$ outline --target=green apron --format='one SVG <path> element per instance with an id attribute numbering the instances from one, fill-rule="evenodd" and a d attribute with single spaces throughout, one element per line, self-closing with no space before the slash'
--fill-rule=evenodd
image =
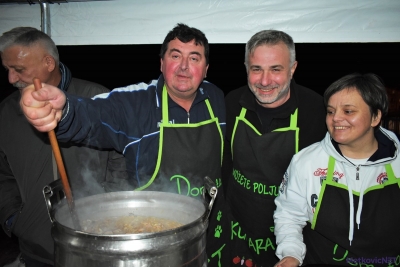
<path id="1" fill-rule="evenodd" d="M 369 188 L 364 193 L 362 210 L 359 229 L 354 219 L 354 231 L 351 245 L 349 239 L 350 202 L 347 186 L 336 182 L 338 178 L 334 176 L 335 159 L 330 156 L 326 178 L 323 182 L 316 207 L 313 221 L 305 226 L 303 231 L 304 241 L 307 247 L 307 251 L 304 264 L 324 264 L 371 267 L 378 266 L 395 266 L 400 265 L 400 214 L 399 210 L 400 204 L 400 179 L 395 178 L 391 165 L 385 165 L 386 173 L 385 182 Z M 358 208 L 359 193 L 353 193 L 354 211 Z"/>
<path id="2" fill-rule="evenodd" d="M 220 182 L 221 172 L 223 141 L 223 137 L 218 120 L 214 115 L 208 99 L 204 100 L 210 115 L 210 119 L 199 123 L 187 124 L 173 124 L 169 123 L 168 107 L 168 95 L 164 84 L 162 95 L 162 121 L 160 124 L 160 129 L 159 148 L 156 166 L 153 174 L 149 181 L 144 185 L 136 190 L 170 191 L 189 196 L 201 196 L 204 183 L 204 177 L 208 176 L 215 181 Z"/>
<path id="3" fill-rule="evenodd" d="M 209 176 L 216 184 L 218 188 L 221 186 L 221 171 L 223 144 L 223 136 L 217 116 L 215 117 L 208 99 L 204 100 L 210 115 L 209 120 L 191 124 L 173 124 L 169 123 L 168 109 L 168 98 L 167 91 L 164 84 L 162 95 L 162 121 L 160 125 L 159 149 L 155 171 L 148 182 L 137 190 L 167 191 L 198 198 L 202 198 L 202 193 L 204 186 L 204 177 Z M 220 229 L 218 213 L 223 205 L 223 190 L 218 190 L 217 196 L 212 208 L 209 218 L 209 224 L 208 229 Z M 214 236 L 214 232 L 207 230 L 206 241 L 209 242 Z M 205 258 L 203 259 L 197 259 L 201 264 L 207 261 Z"/>
<path id="4" fill-rule="evenodd" d="M 269 133 L 262 134 L 245 118 L 246 109 L 242 107 L 241 114 L 237 117 L 232 136 L 231 148 L 233 159 L 233 172 L 228 185 L 227 200 L 229 211 L 228 217 L 230 228 L 230 235 L 226 242 L 229 248 L 229 261 L 234 265 L 246 264 L 245 266 L 272 266 L 280 260 L 275 256 L 275 243 L 273 213 L 275 209 L 274 199 L 278 194 L 280 183 L 293 155 L 298 152 L 299 129 L 297 125 L 298 109 L 291 115 L 289 127 L 277 129 Z"/>

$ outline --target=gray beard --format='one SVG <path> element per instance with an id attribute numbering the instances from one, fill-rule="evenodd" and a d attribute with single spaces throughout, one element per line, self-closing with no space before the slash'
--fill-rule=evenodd
<path id="1" fill-rule="evenodd" d="M 277 95 L 275 99 L 269 100 L 268 101 L 264 99 L 260 98 L 255 94 L 257 101 L 260 104 L 271 104 L 275 102 L 284 96 L 289 92 L 290 88 L 290 83 L 288 83 L 288 84 L 285 89 L 284 89 Z M 263 88 L 268 88 L 266 87 L 260 87 Z M 273 88 L 275 87 L 271 86 L 269 86 Z"/>
<path id="2" fill-rule="evenodd" d="M 26 87 L 28 85 L 22 82 L 15 82 L 17 83 L 13 83 L 12 86 L 18 88 L 20 90 Z"/>

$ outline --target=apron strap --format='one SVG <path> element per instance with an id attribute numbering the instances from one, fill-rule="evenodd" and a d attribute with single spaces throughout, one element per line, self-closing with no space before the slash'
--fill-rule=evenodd
<path id="1" fill-rule="evenodd" d="M 162 124 L 168 124 L 169 119 L 168 106 L 168 95 L 166 87 L 166 85 L 164 84 L 162 92 Z M 215 117 L 210 103 L 208 99 L 205 99 L 205 102 L 210 115 L 211 119 L 214 119 Z"/>
<path id="2" fill-rule="evenodd" d="M 295 152 L 296 154 L 299 150 L 299 128 L 297 127 L 298 109 L 297 107 L 295 111 L 292 115 L 291 113 L 290 124 L 290 126 L 289 127 L 281 128 L 273 130 L 273 132 L 283 131 L 294 130 L 295 132 Z"/>
<path id="3" fill-rule="evenodd" d="M 237 127 L 240 120 L 241 120 L 245 123 L 251 128 L 259 135 L 261 136 L 262 134 L 249 122 L 245 119 L 245 117 L 247 110 L 246 108 L 242 107 L 239 116 L 237 116 L 235 122 L 232 133 L 230 147 L 232 159 L 233 161 L 233 150 L 234 140 L 236 132 Z"/>
<path id="4" fill-rule="evenodd" d="M 209 112 L 211 119 L 214 119 L 215 117 L 212 109 L 211 104 L 210 104 L 208 99 L 205 99 L 205 102 Z"/>
<path id="5" fill-rule="evenodd" d="M 162 92 L 162 124 L 168 124 L 169 119 L 168 106 L 168 96 L 167 92 L 166 85 L 164 84 Z"/>
<path id="6" fill-rule="evenodd" d="M 328 165 L 327 176 L 325 181 L 327 182 L 325 183 L 333 184 L 333 175 L 335 163 L 335 161 L 334 157 L 330 156 L 329 158 Z"/>
<path id="7" fill-rule="evenodd" d="M 385 167 L 388 179 L 391 183 L 395 183 L 397 182 L 399 183 L 399 187 L 400 187 L 400 183 L 400 179 L 397 179 L 396 178 L 393 170 L 391 166 L 391 164 L 386 164 Z M 398 180 L 399 180 L 398 182 L 397 180 Z"/>
<path id="8" fill-rule="evenodd" d="M 247 109 L 242 107 L 241 111 L 239 115 L 239 118 L 244 119 L 247 111 Z"/>
<path id="9" fill-rule="evenodd" d="M 297 128 L 297 122 L 298 114 L 298 110 L 297 107 L 295 111 L 292 115 L 291 113 L 290 128 L 295 129 L 293 128 Z"/>
<path id="10" fill-rule="evenodd" d="M 329 158 L 328 165 L 327 176 L 325 180 L 323 180 L 319 196 L 317 205 L 315 208 L 315 210 L 312 222 L 311 223 L 311 229 L 314 231 L 317 220 L 320 208 L 321 203 L 322 203 L 325 191 L 327 184 L 333 185 L 333 175 L 335 163 L 335 159 L 331 156 Z"/>
<path id="11" fill-rule="evenodd" d="M 296 110 L 291 116 L 290 125 L 291 130 L 292 129 L 295 129 L 296 136 L 295 145 L 296 145 L 295 149 L 295 153 L 298 153 L 299 149 L 299 128 L 297 127 L 298 109 L 297 107 Z"/>

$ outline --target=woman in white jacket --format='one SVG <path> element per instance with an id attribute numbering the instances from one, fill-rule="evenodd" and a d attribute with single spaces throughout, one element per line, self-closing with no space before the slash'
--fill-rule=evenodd
<path id="1" fill-rule="evenodd" d="M 375 74 L 352 74 L 341 78 L 328 87 L 324 94 L 324 99 L 327 109 L 326 121 L 328 132 L 323 140 L 304 149 L 294 156 L 283 179 L 280 189 L 280 194 L 275 201 L 277 207 L 274 216 L 277 245 L 276 255 L 281 259 L 275 266 L 284 267 L 312 264 L 323 264 L 347 266 L 393 266 L 400 263 L 400 173 L 399 140 L 395 134 L 379 126 L 382 117 L 386 115 L 388 108 L 388 100 L 385 87 Z"/>

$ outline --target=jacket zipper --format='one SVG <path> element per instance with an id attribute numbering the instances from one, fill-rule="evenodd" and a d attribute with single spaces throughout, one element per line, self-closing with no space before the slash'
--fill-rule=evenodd
<path id="1" fill-rule="evenodd" d="M 360 165 L 356 166 L 356 180 L 359 180 L 359 173 Z"/>

